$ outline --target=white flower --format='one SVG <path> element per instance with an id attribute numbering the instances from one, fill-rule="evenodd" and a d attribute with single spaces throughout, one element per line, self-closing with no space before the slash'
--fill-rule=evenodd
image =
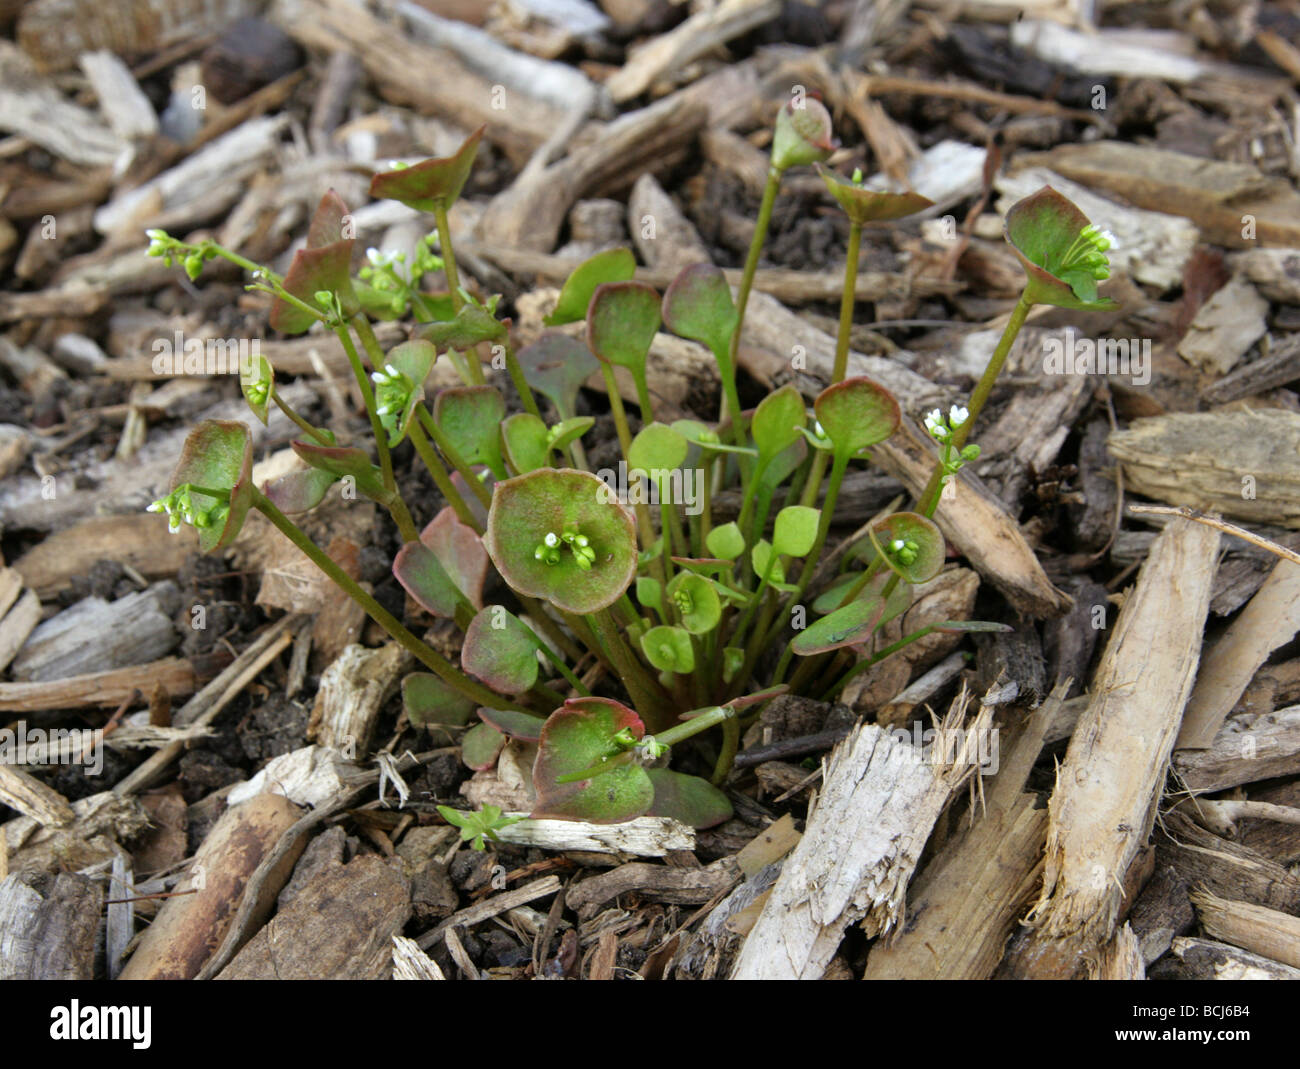
<path id="1" fill-rule="evenodd" d="M 895 551 L 903 550 L 905 543 L 902 539 L 895 539 L 891 544 L 891 549 Z"/>
<path id="2" fill-rule="evenodd" d="M 1100 232 L 1100 237 L 1106 242 L 1109 250 L 1115 250 L 1119 248 L 1118 240 L 1112 232 L 1108 230 L 1104 230 Z"/>
<path id="3" fill-rule="evenodd" d="M 548 532 L 544 539 L 546 546 L 553 548 L 559 545 L 560 539 L 554 532 Z"/>
<path id="4" fill-rule="evenodd" d="M 949 415 L 950 424 L 953 428 L 957 428 L 963 425 L 969 417 L 968 408 L 954 404 L 951 407 Z"/>

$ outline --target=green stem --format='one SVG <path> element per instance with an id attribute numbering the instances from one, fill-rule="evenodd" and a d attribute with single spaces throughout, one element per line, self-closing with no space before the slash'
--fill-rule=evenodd
<path id="1" fill-rule="evenodd" d="M 733 334 L 725 367 L 720 368 L 723 372 L 723 384 L 729 405 L 734 405 L 732 417 L 738 426 L 740 415 L 739 403 L 733 399 L 736 393 L 734 369 L 737 362 L 746 309 L 761 254 L 770 225 L 773 208 L 781 183 L 783 172 L 774 165 L 769 167 L 761 203 L 737 296 L 738 321 Z"/>
<path id="2" fill-rule="evenodd" d="M 527 711 L 524 707 L 515 704 L 468 678 L 443 657 L 419 639 L 370 595 L 259 491 L 253 488 L 252 504 L 306 556 L 359 605 L 395 640 L 450 687 L 478 705 Z"/>
<path id="3" fill-rule="evenodd" d="M 540 419 L 542 414 L 521 367 L 518 362 L 512 346 L 507 339 L 503 344 L 508 373 L 526 411 Z"/>
<path id="4" fill-rule="evenodd" d="M 468 506 L 463 497 L 453 484 L 445 467 L 429 443 L 417 419 L 411 419 L 408 424 L 408 434 L 414 447 L 443 497 L 451 505 L 460 521 L 470 527 L 479 535 L 483 534 L 483 528 Z"/>
<path id="5" fill-rule="evenodd" d="M 271 398 L 284 415 L 288 418 L 306 434 L 325 447 L 333 444 L 329 436 L 309 423 L 290 406 L 283 399 L 276 388 L 272 385 Z"/>
<path id="6" fill-rule="evenodd" d="M 733 717 L 722 721 L 722 729 L 723 737 L 722 746 L 717 758 L 711 781 L 714 786 L 721 786 L 732 767 L 739 746 L 740 734 L 740 727 L 737 719 Z"/>
<path id="7" fill-rule="evenodd" d="M 904 637 L 857 663 L 822 693 L 819 700 L 826 701 L 843 689 L 843 687 L 855 677 L 894 653 L 914 642 L 933 633 L 937 629 L 932 625 L 928 625 L 909 635 Z"/>
<path id="8" fill-rule="evenodd" d="M 654 730 L 671 722 L 670 711 L 667 705 L 667 696 L 657 684 L 650 680 L 641 665 L 625 642 L 609 610 L 605 609 L 596 613 L 588 614 L 586 618 L 628 693 L 639 715 Z"/>
<path id="9" fill-rule="evenodd" d="M 830 385 L 834 385 L 844 380 L 847 372 L 847 362 L 856 293 L 856 287 L 862 231 L 862 224 L 851 221 L 847 253 L 835 358 Z"/>
<path id="10" fill-rule="evenodd" d="M 491 495 L 450 440 L 437 424 L 422 401 L 415 406 L 416 417 L 435 442 L 439 449 L 461 476 L 483 506 L 487 508 L 491 507 Z"/>

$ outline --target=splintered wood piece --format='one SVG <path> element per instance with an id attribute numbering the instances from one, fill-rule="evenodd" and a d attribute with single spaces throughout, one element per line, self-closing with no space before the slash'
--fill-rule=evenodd
<path id="1" fill-rule="evenodd" d="M 0 671 L 6 668 L 23 646 L 40 621 L 42 609 L 39 597 L 31 590 L 26 590 L 16 604 L 6 611 L 0 623 Z M 16 575 L 13 569 L 5 569 L 9 574 Z"/>
<path id="2" fill-rule="evenodd" d="M 1197 938 L 1179 937 L 1172 940 L 1171 951 L 1187 968 L 1187 979 L 1216 980 L 1300 980 L 1300 968 L 1295 968 L 1222 942 Z"/>
<path id="3" fill-rule="evenodd" d="M 223 940 L 254 870 L 301 814 L 298 808 L 279 795 L 263 794 L 224 813 L 197 851 L 192 867 L 175 889 L 177 893 L 166 900 L 122 971 L 120 979 L 193 979 Z M 283 862 L 276 892 L 286 882 L 305 842 Z"/>
<path id="4" fill-rule="evenodd" d="M 1055 716 L 1066 690 L 1062 686 L 1041 704 L 1004 754 L 973 826 L 947 843 L 907 890 L 912 920 L 894 939 L 871 949 L 863 979 L 989 979 L 1002 956 L 1006 941 L 1030 901 L 1042 873 L 1042 854 L 1047 832 L 1047 811 L 1035 808 L 1036 796 L 1024 792 L 1025 781 L 1042 749 L 1045 732 Z"/>
<path id="5" fill-rule="evenodd" d="M 1185 887 L 1201 887 L 1223 897 L 1248 900 L 1269 908 L 1294 913 L 1300 909 L 1300 876 L 1289 872 L 1286 866 L 1248 846 L 1223 838 L 1194 822 L 1179 807 L 1162 815 L 1162 831 L 1157 845 L 1158 865 L 1163 869 L 1173 870 Z M 1197 800 L 1193 805 L 1204 804 Z"/>
<path id="6" fill-rule="evenodd" d="M 17 872 L 0 881 L 0 980 L 94 980 L 95 948 L 104 898 L 103 885 L 77 873 Z"/>
<path id="7" fill-rule="evenodd" d="M 125 515 L 88 517 L 65 529 L 49 535 L 16 561 L 13 566 L 25 583 L 43 598 L 50 599 L 69 587 L 75 577 L 86 575 L 97 561 L 107 559 L 129 566 L 148 579 L 174 577 L 194 548 L 184 540 L 169 533 L 167 525 L 157 515 L 138 513 Z"/>
<path id="8" fill-rule="evenodd" d="M 1223 899 L 1207 891 L 1196 891 L 1190 895 L 1202 925 L 1210 936 L 1294 969 L 1300 969 L 1300 918 L 1250 903 Z"/>
<path id="9" fill-rule="evenodd" d="M 165 658 L 147 664 L 71 677 L 47 682 L 0 682 L 0 710 L 22 712 L 92 707 L 111 708 L 119 706 L 147 683 L 164 687 L 172 698 L 189 697 L 197 686 L 194 666 L 186 658 Z"/>
<path id="10" fill-rule="evenodd" d="M 651 173 L 641 175 L 634 184 L 627 205 L 628 228 L 642 260 L 651 267 L 675 273 L 690 265 L 711 262 L 709 254 L 697 230 Z"/>
<path id="11" fill-rule="evenodd" d="M 1246 353 L 1266 333 L 1269 304 L 1249 282 L 1238 275 L 1217 291 L 1201 306 L 1177 347 L 1177 352 L 1182 358 L 1203 371 L 1222 375 L 1232 370 Z"/>
<path id="12" fill-rule="evenodd" d="M 1175 756 L 1174 767 L 1188 789 L 1202 794 L 1275 777 L 1293 775 L 1300 770 L 1300 706 L 1290 706 L 1253 719 L 1230 718 L 1214 738 L 1209 748 L 1180 750 Z"/>
<path id="13" fill-rule="evenodd" d="M 446 978 L 439 966 L 421 950 L 415 941 L 400 935 L 394 935 L 392 941 L 392 980 L 445 980 Z"/>
<path id="14" fill-rule="evenodd" d="M 214 977 L 219 980 L 280 979 L 331 979 L 364 980 L 388 978 L 393 968 L 392 939 L 400 934 L 411 913 L 410 887 L 398 859 L 387 859 L 371 854 L 315 872 L 311 881 L 241 948 L 230 963 Z"/>
<path id="15" fill-rule="evenodd" d="M 570 885 L 565 894 L 566 905 L 585 919 L 594 916 L 602 906 L 625 893 L 632 892 L 655 901 L 699 906 L 727 893 L 742 877 L 734 858 L 727 857 L 701 868 L 679 868 L 640 862 L 631 862 Z"/>
<path id="16" fill-rule="evenodd" d="M 112 51 L 102 50 L 83 53 L 78 59 L 79 64 L 91 83 L 110 127 L 118 137 L 126 141 L 149 138 L 158 133 L 159 126 L 157 114 L 127 65 Z"/>
<path id="17" fill-rule="evenodd" d="M 103 792 L 72 802 L 73 822 L 65 826 L 46 826 L 29 816 L 17 817 L 0 826 L 11 872 L 33 871 L 80 870 L 111 861 L 119 849 L 118 843 L 132 839 L 143 831 L 150 822 L 147 813 L 136 799 L 123 799 L 110 792 Z"/>
<path id="18" fill-rule="evenodd" d="M 824 767 L 823 789 L 804 835 L 787 860 L 731 971 L 732 979 L 819 979 L 824 973 L 849 925 L 861 921 L 869 936 L 887 934 L 902 922 L 904 896 L 934 823 L 951 796 L 976 766 L 966 745 L 952 755 L 924 755 L 873 724 L 857 727 L 833 752 Z M 966 729 L 965 742 L 970 743 L 989 727 L 990 707 L 983 707 Z M 963 724 L 967 702 L 965 693 L 954 702 L 943 726 L 950 731 Z"/>
<path id="19" fill-rule="evenodd" d="M 1146 980 L 1145 966 L 1138 940 L 1130 924 L 1126 923 L 1101 949 L 1096 960 L 1089 962 L 1087 970 L 1088 978 L 1094 980 Z"/>
<path id="20" fill-rule="evenodd" d="M 367 756 L 377 717 L 384 703 L 395 691 L 402 675 L 412 662 L 411 655 L 395 642 L 374 650 L 355 644 L 347 646 L 323 674 L 307 728 L 307 738 L 322 746 L 350 750 L 359 758 Z"/>
<path id="21" fill-rule="evenodd" d="M 1127 487 L 1156 500 L 1222 514 L 1248 522 L 1300 528 L 1300 414 L 1280 409 L 1237 410 L 1172 414 L 1136 420 L 1128 429 L 1112 433 L 1107 441 L 1110 453 L 1121 462 Z"/>
<path id="22" fill-rule="evenodd" d="M 702 9 L 668 32 L 652 38 L 645 44 L 632 50 L 626 63 L 606 81 L 605 87 L 615 103 L 623 103 L 642 94 L 656 81 L 669 75 L 718 47 L 769 22 L 781 13 L 782 5 L 778 0 L 726 0 L 715 7 Z"/>
<path id="23" fill-rule="evenodd" d="M 1090 702 L 1073 735 L 1049 805 L 1050 819 L 1042 893 L 1029 918 L 1036 928 L 1015 966 L 1020 976 L 1068 978 L 1078 973 L 1085 959 L 1113 937 L 1122 899 L 1124 877 L 1151 832 L 1175 735 L 1191 689 L 1202 640 L 1219 543 L 1219 532 L 1181 519 L 1170 524 L 1157 539 L 1121 612 L 1094 679 Z"/>
<path id="24" fill-rule="evenodd" d="M 481 218 L 475 235 L 483 242 L 535 252 L 551 252 L 570 208 L 577 200 L 654 165 L 691 142 L 707 118 L 704 106 L 677 93 L 642 109 L 625 114 L 596 130 L 595 140 L 573 144 L 567 157 L 544 168 L 531 168 L 492 201 Z"/>
<path id="25" fill-rule="evenodd" d="M 0 802 L 48 827 L 62 827 L 71 824 L 75 818 L 73 809 L 62 795 L 31 775 L 6 762 L 0 764 Z M 15 759 L 9 754 L 7 760 Z"/>
<path id="26" fill-rule="evenodd" d="M 1202 656 L 1198 675 L 1174 749 L 1205 749 L 1211 747 L 1219 730 L 1251 680 L 1273 650 L 1289 642 L 1300 627 L 1300 566 L 1288 560 L 1279 560 L 1245 609 Z"/>
<path id="27" fill-rule="evenodd" d="M 1267 176 L 1252 165 L 1193 156 L 1148 146 L 1115 141 L 1061 144 L 1050 151 L 1022 156 L 1021 166 L 1045 166 L 1092 189 L 1109 190 L 1138 207 L 1181 215 L 1195 222 L 1208 242 L 1232 248 L 1253 248 L 1258 242 L 1294 248 L 1300 246 L 1300 195 L 1287 178 Z"/>
<path id="28" fill-rule="evenodd" d="M 273 758 L 249 780 L 233 786 L 226 798 L 227 803 L 232 806 L 248 800 L 265 791 L 281 795 L 300 806 L 318 808 L 337 799 L 345 788 L 341 775 L 339 752 L 320 746 L 307 746 Z"/>
<path id="29" fill-rule="evenodd" d="M 0 130 L 19 135 L 53 154 L 77 166 L 92 167 L 111 165 L 126 147 L 126 143 L 107 127 L 98 115 L 69 101 L 58 89 L 35 71 L 29 59 L 9 42 L 0 42 Z"/>
<path id="30" fill-rule="evenodd" d="M 670 818 L 640 817 L 633 820 L 614 825 L 593 824 L 580 821 L 556 820 L 529 820 L 500 829 L 496 835 L 501 842 L 556 851 L 574 850 L 647 857 L 663 857 L 675 850 L 695 850 L 695 834 L 693 829 Z"/>

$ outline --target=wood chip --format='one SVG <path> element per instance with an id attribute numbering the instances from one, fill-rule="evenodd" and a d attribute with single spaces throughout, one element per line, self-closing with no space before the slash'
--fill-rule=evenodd
<path id="1" fill-rule="evenodd" d="M 0 881 L 0 980 L 94 980 L 95 949 L 104 897 L 102 885 L 85 876 L 73 873 L 50 874 L 30 872 L 16 873 Z"/>
<path id="2" fill-rule="evenodd" d="M 1250 283 L 1237 276 L 1216 292 L 1199 310 L 1177 348 L 1179 355 L 1201 370 L 1222 375 L 1232 370 L 1252 346 L 1264 335 L 1269 304 Z"/>
<path id="3" fill-rule="evenodd" d="M 1295 969 L 1300 969 L 1300 918 L 1250 903 L 1223 899 L 1205 891 L 1193 892 L 1192 899 L 1202 925 L 1210 936 Z"/>

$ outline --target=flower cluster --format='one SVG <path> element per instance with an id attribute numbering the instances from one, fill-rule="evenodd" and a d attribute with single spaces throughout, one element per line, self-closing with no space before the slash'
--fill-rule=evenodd
<path id="1" fill-rule="evenodd" d="M 150 512 L 166 512 L 169 518 L 169 531 L 174 534 L 178 532 L 182 523 L 198 528 L 215 527 L 225 522 L 229 509 L 229 500 L 215 499 L 213 504 L 206 506 L 196 505 L 194 495 L 216 498 L 214 493 L 187 483 L 179 486 L 169 494 L 151 503 L 146 510 Z"/>
<path id="2" fill-rule="evenodd" d="M 543 541 L 535 547 L 534 558 L 551 566 L 560 563 L 562 546 L 567 545 L 572 552 L 575 563 L 584 571 L 590 570 L 595 561 L 596 553 L 590 546 L 587 536 L 567 530 L 560 536 L 550 531 L 545 535 Z"/>
<path id="3" fill-rule="evenodd" d="M 1089 224 L 1080 231 L 1078 236 L 1062 258 L 1061 272 L 1084 270 L 1099 282 L 1110 278 L 1110 266 L 1106 253 L 1119 245 L 1111 231 L 1101 229 L 1095 224 Z"/>
<path id="4" fill-rule="evenodd" d="M 417 385 L 407 376 L 390 363 L 385 365 L 383 371 L 372 372 L 371 379 L 376 384 L 375 397 L 377 407 L 376 412 L 380 419 L 381 425 L 391 434 L 395 433 L 398 424 L 407 410 Z"/>
<path id="5" fill-rule="evenodd" d="M 919 552 L 919 546 L 914 540 L 894 539 L 889 546 L 889 551 L 904 566 L 912 565 L 916 560 Z"/>

